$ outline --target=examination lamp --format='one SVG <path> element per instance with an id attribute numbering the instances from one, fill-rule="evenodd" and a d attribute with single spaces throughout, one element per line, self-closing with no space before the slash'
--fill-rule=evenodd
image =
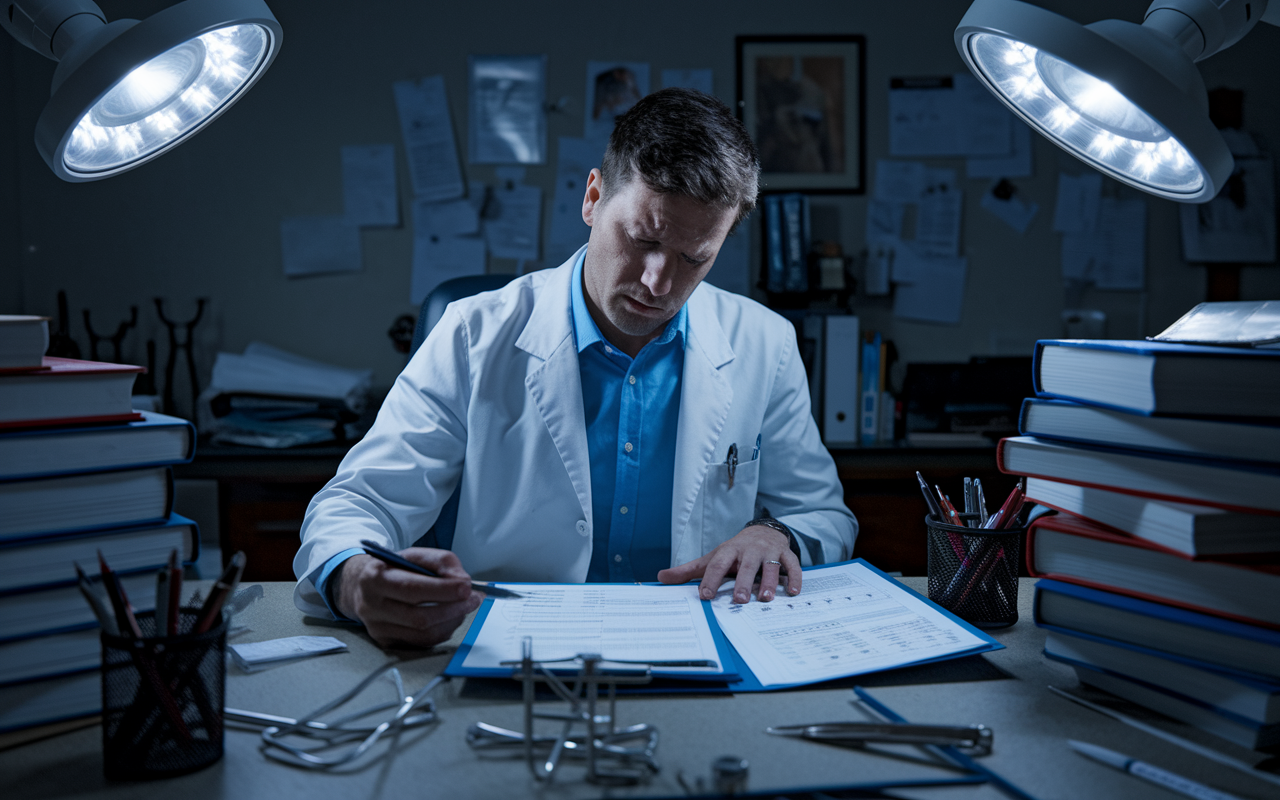
<path id="1" fill-rule="evenodd" d="M 59 63 L 52 82 L 52 97 L 37 120 L 35 138 L 37 149 L 57 176 L 72 183 L 103 179 L 137 167 L 186 141 L 238 100 L 262 75 L 278 53 L 282 37 L 281 27 L 263 0 L 185 0 L 142 21 L 128 19 L 107 23 L 102 11 L 92 0 L 0 0 L 0 23 L 20 42 Z"/>
<path id="2" fill-rule="evenodd" d="M 1234 162 L 1222 137 L 1208 118 L 1208 94 L 1195 63 L 1237 42 L 1260 20 L 1280 25 L 1280 0 L 1268 10 L 1268 0 L 1154 0 L 1140 24 L 1113 19 L 1082 25 L 1035 6 L 1013 0 L 975 0 L 954 33 L 955 43 L 969 68 L 985 86 L 1029 125 L 1071 154 L 1109 176 L 1157 196 L 1183 202 L 1206 202 L 1216 195 L 1232 172 Z"/>

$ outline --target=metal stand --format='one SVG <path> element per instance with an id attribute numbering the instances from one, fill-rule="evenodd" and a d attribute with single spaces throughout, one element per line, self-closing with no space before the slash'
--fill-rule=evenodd
<path id="1" fill-rule="evenodd" d="M 171 321 L 164 315 L 162 298 L 154 298 L 158 316 L 161 322 L 167 327 L 169 347 L 165 373 L 164 400 L 163 398 L 164 413 L 173 415 L 177 413 L 174 397 L 174 372 L 178 350 L 184 351 L 189 377 L 192 400 L 192 413 L 190 419 L 196 419 L 196 405 L 199 394 L 198 382 L 193 352 L 194 328 L 201 318 L 208 299 L 198 298 L 196 314 L 190 321 L 183 323 Z M 180 325 L 186 328 L 185 342 L 178 342 L 177 329 Z"/>
<path id="2" fill-rule="evenodd" d="M 138 311 L 137 306 L 131 306 L 131 317 L 119 324 L 114 334 L 110 336 L 99 335 L 92 328 L 89 308 L 83 310 L 84 324 L 90 340 L 90 359 L 95 361 L 100 360 L 99 345 L 103 342 L 111 342 L 113 349 L 114 363 L 123 363 L 122 348 L 123 341 L 129 330 L 137 325 Z"/>
<path id="3" fill-rule="evenodd" d="M 478 722 L 469 728 L 466 736 L 468 744 L 477 751 L 509 754 L 522 753 L 533 776 L 540 783 L 551 782 L 564 757 L 585 761 L 586 782 L 599 785 L 633 785 L 644 781 L 660 770 L 654 755 L 658 741 L 658 731 L 652 726 L 644 723 L 619 728 L 616 723 L 617 685 L 645 685 L 653 679 L 648 667 L 604 674 L 598 670 L 603 659 L 597 654 L 580 654 L 573 661 L 581 665 L 569 688 L 546 664 L 532 660 L 532 638 L 523 637 L 521 661 L 503 663 L 517 664 L 511 677 L 522 682 L 524 711 L 524 733 Z M 534 711 L 535 691 L 538 682 L 546 684 L 570 708 L 562 711 Z M 534 719 L 558 720 L 564 723 L 557 737 L 537 737 L 534 731 Z M 601 683 L 608 688 L 608 714 L 596 714 Z M 581 724 L 585 729 L 583 734 L 574 736 L 574 727 Z M 630 741 L 639 741 L 638 745 L 626 746 Z"/>

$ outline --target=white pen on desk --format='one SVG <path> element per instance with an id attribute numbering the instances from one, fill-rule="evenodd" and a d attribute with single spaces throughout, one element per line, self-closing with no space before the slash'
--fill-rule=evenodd
<path id="1" fill-rule="evenodd" d="M 1222 792 L 1179 775 L 1100 746 L 1069 739 L 1068 745 L 1078 753 L 1086 757 L 1182 795 L 1200 800 L 1241 800 L 1235 795 Z"/>

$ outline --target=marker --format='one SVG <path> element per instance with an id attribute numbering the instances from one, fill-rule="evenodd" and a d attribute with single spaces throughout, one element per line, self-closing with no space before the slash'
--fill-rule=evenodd
<path id="1" fill-rule="evenodd" d="M 1096 745 L 1068 739 L 1069 746 L 1079 754 L 1171 791 L 1199 800 L 1241 800 L 1238 796 L 1217 790 L 1184 777 L 1119 753 Z"/>
<path id="2" fill-rule="evenodd" d="M 429 577 L 440 577 L 437 573 L 414 563 L 370 540 L 362 540 L 361 545 L 367 554 L 392 566 Z M 519 593 L 490 584 L 476 581 L 471 581 L 472 590 L 498 598 L 518 598 L 523 597 Z"/>

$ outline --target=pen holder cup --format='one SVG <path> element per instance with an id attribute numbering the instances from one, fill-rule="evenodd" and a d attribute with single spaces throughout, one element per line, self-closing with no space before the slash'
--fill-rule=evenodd
<path id="1" fill-rule="evenodd" d="M 1012 625 L 1018 621 L 1018 577 L 1022 546 L 1026 531 L 1025 527 L 996 530 L 973 528 L 941 522 L 931 515 L 925 517 L 928 533 L 928 595 L 931 600 L 979 628 L 1000 628 Z M 960 514 L 961 519 L 976 520 L 977 514 Z"/>
<path id="2" fill-rule="evenodd" d="M 194 771 L 218 761 L 223 755 L 223 714 L 225 690 L 226 624 L 220 619 L 209 632 L 190 633 L 200 610 L 191 608 L 181 610 L 178 636 L 156 638 L 154 614 L 137 615 L 143 639 L 102 634 L 102 676 L 104 773 L 109 780 L 134 780 L 165 777 Z"/>

